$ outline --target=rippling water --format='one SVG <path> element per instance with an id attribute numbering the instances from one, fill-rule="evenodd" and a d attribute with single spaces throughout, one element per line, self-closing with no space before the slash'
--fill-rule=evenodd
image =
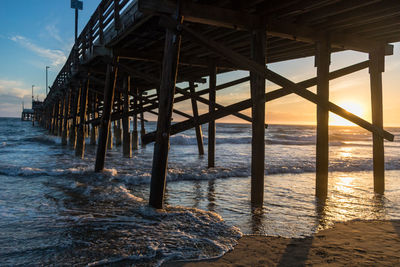
<path id="1" fill-rule="evenodd" d="M 242 234 L 278 235 L 288 237 L 308 236 L 314 232 L 332 226 L 333 222 L 355 219 L 400 219 L 398 212 L 400 204 L 400 142 L 385 143 L 386 165 L 386 193 L 382 198 L 373 194 L 371 135 L 361 129 L 349 127 L 332 127 L 330 133 L 330 158 L 329 195 L 325 203 L 318 203 L 314 197 L 315 169 L 315 128 L 304 126 L 287 126 L 271 125 L 266 132 L 266 148 L 265 205 L 263 209 L 252 210 L 250 204 L 250 154 L 251 130 L 249 125 L 233 124 L 217 124 L 217 139 L 216 168 L 207 169 L 207 157 L 198 157 L 194 132 L 189 131 L 171 138 L 166 199 L 167 208 L 160 212 L 147 207 L 153 146 L 149 145 L 134 152 L 133 159 L 123 159 L 120 146 L 107 153 L 106 166 L 107 170 L 101 174 L 93 173 L 95 147 L 87 145 L 85 160 L 76 159 L 72 150 L 61 147 L 59 138 L 48 135 L 46 131 L 27 122 L 11 119 L 0 118 L 0 265 L 22 265 L 61 264 L 94 265 L 114 262 L 141 265 L 157 265 L 168 259 L 191 259 L 216 257 L 231 249 Z M 393 128 L 389 130 L 399 138 L 400 129 Z M 146 126 L 150 132 L 155 127 L 155 123 L 150 123 Z"/>

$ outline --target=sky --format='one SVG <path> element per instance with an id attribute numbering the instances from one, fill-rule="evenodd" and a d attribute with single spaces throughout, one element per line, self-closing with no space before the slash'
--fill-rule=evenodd
<path id="1" fill-rule="evenodd" d="M 45 96 L 46 72 L 46 66 L 49 66 L 49 85 L 51 85 L 69 54 L 73 44 L 74 36 L 74 10 L 70 8 L 70 0 L 25 0 L 21 1 L 9 0 L 0 0 L 0 117 L 20 117 L 23 101 L 26 108 L 30 108 L 32 84 L 34 87 L 34 97 L 43 100 Z M 330 100 L 369 121 L 371 120 L 369 75 L 367 69 L 330 82 Z M 316 106 L 304 99 L 296 95 L 291 95 L 266 103 L 266 122 L 274 124 L 303 124 L 314 125 L 316 120 Z M 386 57 L 386 67 L 383 75 L 384 119 L 384 126 L 400 126 L 400 88 L 396 88 L 400 81 L 400 44 L 395 44 L 394 55 Z M 316 76 L 313 57 L 267 65 L 270 69 L 296 82 Z M 227 105 L 249 98 L 249 83 L 243 84 L 217 93 L 217 103 Z M 349 51 L 332 54 L 330 71 L 337 69 L 369 59 L 367 54 Z M 79 32 L 81 31 L 101 0 L 83 0 L 83 10 L 79 12 Z M 241 71 L 217 76 L 217 83 L 222 83 L 248 75 L 248 73 Z M 333 125 L 348 124 L 345 120 L 331 115 L 329 122 Z M 176 106 L 181 110 L 191 113 L 190 101 Z M 221 122 L 244 122 L 231 116 L 219 121 Z M 267 81 L 267 92 L 279 87 Z M 200 113 L 207 112 L 207 106 L 199 104 Z M 243 112 L 250 115 L 250 109 Z M 309 89 L 315 92 L 315 88 Z"/>
<path id="2" fill-rule="evenodd" d="M 50 67 L 48 71 L 49 87 L 66 61 L 74 42 L 74 10 L 70 8 L 70 0 L 0 0 L 0 117 L 19 117 L 23 101 L 26 108 L 31 108 L 31 97 L 32 85 L 34 85 L 34 97 L 43 100 L 45 96 L 46 78 L 46 66 Z M 79 32 L 81 31 L 101 0 L 84 0 L 84 10 L 79 12 Z"/>

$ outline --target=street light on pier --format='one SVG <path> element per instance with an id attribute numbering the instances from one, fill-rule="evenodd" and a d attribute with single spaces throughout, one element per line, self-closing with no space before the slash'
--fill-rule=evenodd
<path id="1" fill-rule="evenodd" d="M 32 107 L 33 109 L 34 95 L 34 86 L 36 85 L 32 85 Z"/>
<path id="2" fill-rule="evenodd" d="M 78 10 L 82 10 L 83 8 L 83 1 L 75 0 L 71 0 L 71 8 L 74 9 L 75 9 L 75 42 L 74 46 L 75 60 L 77 60 L 78 56 L 78 46 L 77 42 L 78 36 Z"/>

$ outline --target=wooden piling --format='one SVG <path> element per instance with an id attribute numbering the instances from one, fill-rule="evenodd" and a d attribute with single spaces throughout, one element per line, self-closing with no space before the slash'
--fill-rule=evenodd
<path id="1" fill-rule="evenodd" d="M 329 111 L 328 107 L 329 103 L 329 76 L 330 54 L 330 42 L 326 38 L 317 43 L 316 59 L 317 75 L 317 95 L 324 105 L 317 105 L 317 123 L 316 146 L 316 196 L 321 199 L 327 198 L 328 186 L 328 176 L 329 154 L 329 137 L 328 133 L 329 123 Z"/>
<path id="2" fill-rule="evenodd" d="M 155 208 L 162 208 L 163 204 L 166 181 L 167 168 L 169 144 L 169 136 L 173 105 L 174 101 L 175 87 L 178 68 L 179 56 L 181 41 L 181 34 L 174 29 L 166 28 L 166 34 L 160 87 L 159 104 L 159 114 L 157 124 L 157 133 L 154 147 L 152 173 L 151 180 L 149 204 Z"/>
<path id="3" fill-rule="evenodd" d="M 192 106 L 193 116 L 195 123 L 197 123 L 199 114 L 198 112 L 198 108 L 197 103 L 195 96 L 195 86 L 194 82 L 190 81 L 189 84 L 191 96 L 191 102 Z M 201 125 L 196 125 L 195 128 L 196 135 L 198 148 L 199 155 L 204 155 L 204 151 L 203 140 L 202 130 Z"/>
<path id="4" fill-rule="evenodd" d="M 59 100 L 56 100 L 56 103 L 54 104 L 54 108 L 52 128 L 52 133 L 53 135 L 57 135 L 57 134 L 58 126 L 57 128 L 58 122 L 58 117 L 59 113 L 58 115 L 59 109 Z"/>
<path id="5" fill-rule="evenodd" d="M 69 90 L 67 94 L 67 98 L 65 100 L 63 115 L 63 127 L 62 140 L 61 144 L 64 146 L 68 145 L 67 144 L 68 130 L 68 121 L 70 109 L 71 95 L 71 90 Z"/>
<path id="6" fill-rule="evenodd" d="M 132 148 L 133 150 L 137 150 L 138 148 L 138 127 L 138 122 L 137 113 L 135 112 L 134 116 L 133 117 L 133 122 L 132 141 Z M 138 107 L 138 98 L 137 100 L 138 93 L 138 89 L 136 86 L 134 89 L 134 94 L 133 101 L 134 107 L 133 107 L 135 111 L 137 111 Z"/>
<path id="7" fill-rule="evenodd" d="M 112 123 L 110 121 L 110 129 L 109 127 L 108 131 L 107 147 L 110 151 L 113 147 L 114 141 L 114 132 L 116 132 L 111 129 L 114 128 L 115 130 L 115 126 L 113 127 L 111 127 Z"/>
<path id="8" fill-rule="evenodd" d="M 77 134 L 77 141 L 76 146 L 75 155 L 79 157 L 84 158 L 85 147 L 86 119 L 87 99 L 88 92 L 89 88 L 89 78 L 88 78 L 85 85 L 82 86 L 81 94 L 80 117 L 80 124 L 78 125 Z"/>
<path id="9" fill-rule="evenodd" d="M 77 124 L 77 120 L 78 108 L 80 104 L 80 101 L 81 87 L 79 87 L 75 95 L 74 100 L 72 114 L 72 120 L 70 132 L 69 140 L 69 144 L 74 150 L 76 146 L 76 140 Z"/>
<path id="10" fill-rule="evenodd" d="M 59 110 L 58 123 L 57 128 L 58 126 L 57 136 L 62 136 L 63 128 L 63 123 L 64 115 L 63 117 L 64 107 L 65 102 L 64 99 L 65 95 L 64 97 L 60 99 Z"/>
<path id="11" fill-rule="evenodd" d="M 371 94 L 372 116 L 372 124 L 379 129 L 383 129 L 383 114 L 382 91 L 382 72 L 384 72 L 384 48 L 379 47 L 372 51 L 369 56 L 371 62 L 369 70 L 370 78 Z M 385 177 L 384 154 L 384 141 L 382 137 L 375 133 L 373 133 L 373 165 L 374 187 L 374 192 L 380 194 L 384 194 L 385 188 Z"/>
<path id="12" fill-rule="evenodd" d="M 90 129 L 90 125 L 89 124 L 85 124 L 85 138 L 89 138 Z M 86 113 L 85 120 L 86 122 L 87 120 L 87 115 Z"/>
<path id="13" fill-rule="evenodd" d="M 56 107 L 56 115 L 57 113 L 56 120 L 55 131 L 54 135 L 59 136 L 60 134 L 60 123 L 61 119 L 60 119 L 62 107 L 61 109 L 62 102 L 60 98 L 58 101 L 58 103 Z"/>
<path id="14" fill-rule="evenodd" d="M 55 104 L 54 102 L 52 106 L 51 106 L 49 121 L 49 126 L 48 131 L 49 129 L 49 134 L 52 134 L 53 132 L 54 123 L 55 117 Z"/>
<path id="15" fill-rule="evenodd" d="M 108 135 L 110 127 L 110 123 L 112 107 L 114 99 L 114 93 L 118 71 L 118 67 L 114 65 L 114 83 L 111 77 L 112 73 L 112 69 L 113 67 L 109 64 L 107 64 L 106 78 L 105 82 L 103 108 L 103 112 L 100 124 L 99 135 L 97 150 L 96 154 L 95 171 L 98 172 L 103 170 L 105 161 L 105 155 L 107 147 L 107 143 Z"/>
<path id="16" fill-rule="evenodd" d="M 97 93 L 94 93 L 92 97 L 93 97 L 92 101 L 92 105 L 93 119 L 97 119 L 98 118 L 98 114 L 97 107 L 98 109 L 97 102 Z M 90 136 L 90 144 L 92 145 L 96 145 L 97 133 L 97 126 L 96 126 L 92 124 Z"/>
<path id="17" fill-rule="evenodd" d="M 123 105 L 123 117 L 122 121 L 123 127 L 123 156 L 128 158 L 132 157 L 131 142 L 130 125 L 130 121 L 128 113 L 129 113 L 130 99 L 129 94 L 131 86 L 131 80 L 129 75 L 128 77 L 124 79 L 123 90 L 124 88 Z"/>
<path id="18" fill-rule="evenodd" d="M 264 180 L 265 158 L 265 140 L 264 142 L 265 134 L 265 80 L 264 75 L 261 75 L 253 71 L 250 71 L 250 88 L 252 104 L 252 147 L 251 170 L 251 203 L 253 207 L 259 207 L 263 205 L 264 191 Z M 252 32 L 251 39 L 251 56 L 252 60 L 262 66 L 265 66 L 266 34 L 265 29 L 257 29 Z"/>
<path id="19" fill-rule="evenodd" d="M 215 120 L 211 120 L 208 125 L 208 168 L 216 167 L 215 166 L 215 147 L 216 143 L 215 136 Z M 215 106 L 216 98 L 216 75 L 217 70 L 215 66 L 216 65 L 211 65 L 209 69 L 209 113 L 212 114 L 215 112 L 216 104 Z"/>
<path id="20" fill-rule="evenodd" d="M 122 142 L 122 137 L 121 120 L 119 119 L 115 121 L 114 120 L 114 124 L 115 128 L 114 127 L 115 142 L 116 146 L 121 146 Z M 120 104 L 122 100 L 122 94 L 118 94 L 118 102 L 117 100 L 118 106 L 117 111 L 123 111 L 121 110 L 121 106 Z"/>
<path id="21" fill-rule="evenodd" d="M 140 113 L 141 130 L 140 132 L 141 134 L 141 140 L 145 135 L 146 134 L 145 125 L 144 112 L 142 111 Z M 139 106 L 141 110 L 142 110 L 143 106 L 143 92 L 140 92 L 140 96 L 141 96 L 139 100 Z M 141 146 L 143 147 L 146 145 L 142 142 L 141 141 Z"/>

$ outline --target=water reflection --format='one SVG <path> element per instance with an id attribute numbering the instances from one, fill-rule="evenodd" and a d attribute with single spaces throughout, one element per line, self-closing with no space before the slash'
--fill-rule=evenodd
<path id="1" fill-rule="evenodd" d="M 353 152 L 354 154 L 354 150 L 353 148 L 349 146 L 350 147 L 341 147 L 339 151 L 341 159 L 342 158 L 352 158 L 354 156 Z"/>
<path id="2" fill-rule="evenodd" d="M 264 219 L 264 209 L 259 207 L 258 208 L 254 208 L 253 206 L 251 213 L 251 224 L 252 234 L 262 234 L 264 231 L 264 226 L 263 224 L 265 220 Z"/>
<path id="3" fill-rule="evenodd" d="M 327 221 L 326 214 L 326 204 L 327 198 L 317 198 L 316 196 L 315 201 L 316 220 L 316 223 L 319 229 L 325 229 L 327 225 L 326 219 Z"/>
<path id="4" fill-rule="evenodd" d="M 202 199 L 202 194 L 201 185 L 199 181 L 194 181 L 193 186 L 193 192 L 194 196 L 195 196 L 193 200 L 194 202 L 193 206 L 194 208 L 198 208 L 200 207 L 200 203 Z"/>
<path id="5" fill-rule="evenodd" d="M 208 205 L 207 207 L 209 211 L 215 212 L 215 205 L 216 207 L 215 198 L 215 180 L 211 180 L 209 181 L 208 182 L 208 192 L 207 197 L 208 201 Z"/>
<path id="6" fill-rule="evenodd" d="M 386 204 L 387 200 L 384 195 L 378 194 L 374 194 L 373 198 L 372 199 L 372 214 L 374 214 L 376 219 L 382 220 L 387 218 L 388 212 L 386 208 Z"/>
<path id="7" fill-rule="evenodd" d="M 341 174 L 343 175 L 340 175 L 334 180 L 335 184 L 333 189 L 343 193 L 344 194 L 353 194 L 354 192 L 354 187 L 356 186 L 354 183 L 354 176 L 346 174 Z M 342 200 L 344 199 L 341 199 L 338 201 Z"/>
<path id="8" fill-rule="evenodd" d="M 239 227 L 244 234 L 278 235 L 286 237 L 299 237 L 311 235 L 316 231 L 329 228 L 339 221 L 347 221 L 357 219 L 389 219 L 400 218 L 396 210 L 396 206 L 399 201 L 394 195 L 394 190 L 389 191 L 386 197 L 373 194 L 373 178 L 370 172 L 330 173 L 327 199 L 319 199 L 315 197 L 315 175 L 310 173 L 291 175 L 266 176 L 264 205 L 262 209 L 252 207 L 250 200 L 250 179 L 244 178 L 234 178 L 200 181 L 187 181 L 185 186 L 180 185 L 180 189 L 174 185 L 169 187 L 170 191 L 168 198 L 169 204 L 196 207 L 220 214 L 227 223 Z M 387 183 L 391 184 L 394 180 L 387 179 Z"/>

